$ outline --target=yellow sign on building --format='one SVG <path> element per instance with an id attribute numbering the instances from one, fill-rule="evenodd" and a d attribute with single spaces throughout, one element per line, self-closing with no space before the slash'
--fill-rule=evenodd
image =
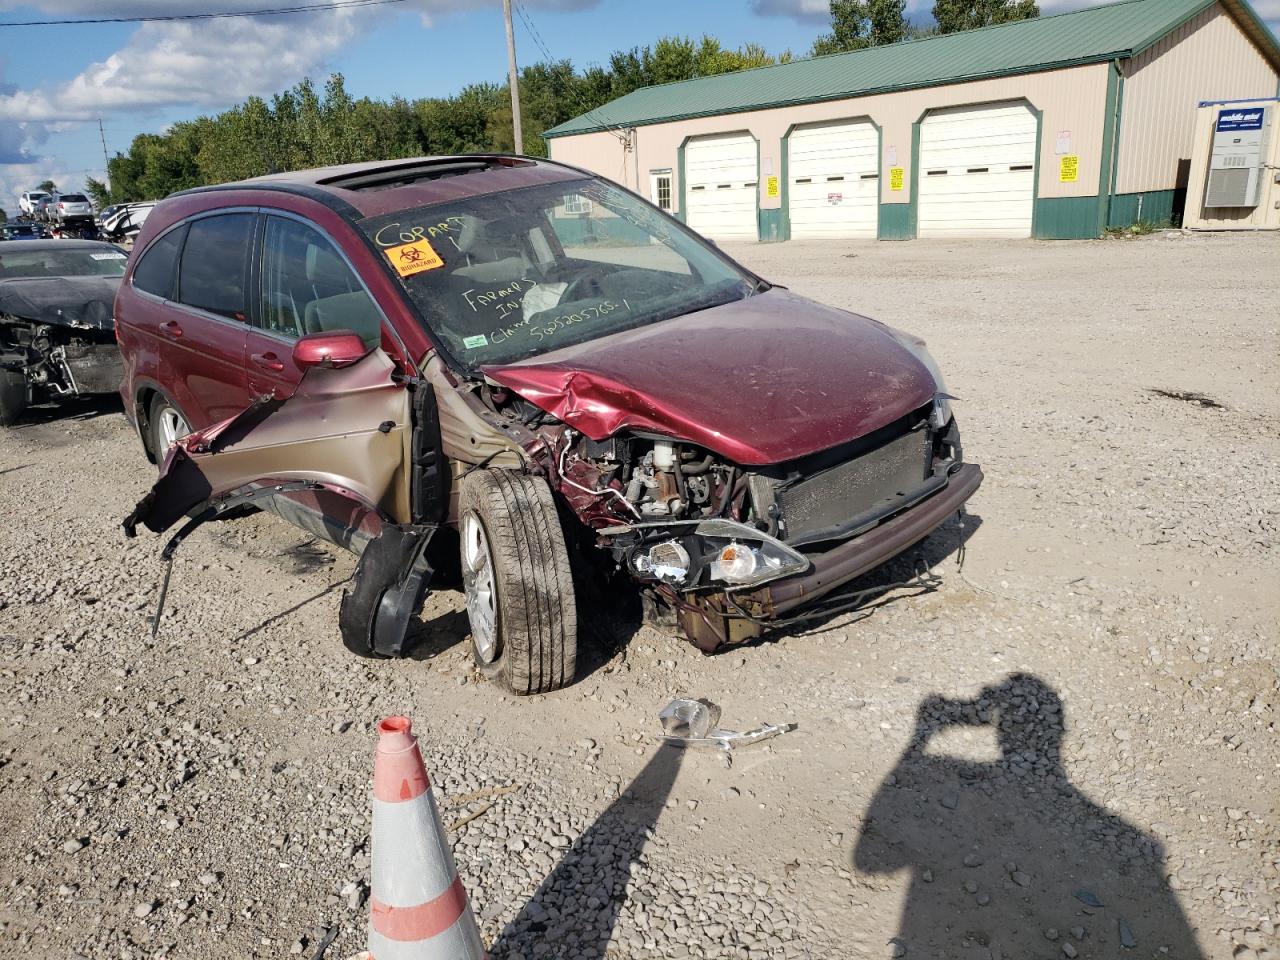
<path id="1" fill-rule="evenodd" d="M 1074 154 L 1063 155 L 1060 159 L 1060 174 L 1059 179 L 1061 183 L 1072 183 L 1077 182 L 1079 169 L 1079 156 Z"/>
<path id="2" fill-rule="evenodd" d="M 776 176 L 769 176 L 767 179 L 767 185 L 766 190 L 768 198 L 778 197 L 780 193 L 779 182 L 779 178 Z"/>
<path id="3" fill-rule="evenodd" d="M 890 170 L 890 187 L 891 191 L 902 191 L 904 188 L 904 167 L 892 167 Z"/>

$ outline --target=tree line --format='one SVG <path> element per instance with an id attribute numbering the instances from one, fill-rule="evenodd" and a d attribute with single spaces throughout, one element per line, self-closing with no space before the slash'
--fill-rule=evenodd
<path id="1" fill-rule="evenodd" d="M 788 62 L 793 58 L 789 50 L 775 55 L 752 43 L 732 50 L 707 35 L 698 40 L 668 36 L 651 45 L 612 53 L 606 65 L 592 65 L 579 72 L 568 60 L 535 63 L 522 69 L 519 74 L 523 144 L 514 144 L 509 93 L 505 83 L 472 83 L 450 97 L 381 100 L 351 97 L 340 74 L 333 74 L 320 90 L 309 78 L 269 99 L 255 96 L 224 112 L 174 124 L 164 134 L 139 133 L 126 151 L 109 159 L 106 182 L 89 178 L 84 189 L 100 207 L 110 203 L 159 198 L 178 190 L 289 170 L 376 159 L 491 151 L 546 156 L 542 132 L 642 87 Z M 1034 0 L 937 0 L 933 8 L 934 24 L 921 28 L 907 23 L 904 0 L 830 0 L 831 30 L 816 39 L 808 55 L 823 55 L 1039 16 Z"/>

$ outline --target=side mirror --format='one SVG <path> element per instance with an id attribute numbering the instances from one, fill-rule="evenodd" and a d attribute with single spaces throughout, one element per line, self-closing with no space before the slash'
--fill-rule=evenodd
<path id="1" fill-rule="evenodd" d="M 347 331 L 335 331 L 307 335 L 296 341 L 292 353 L 293 362 L 298 369 L 303 370 L 316 366 L 343 367 L 359 361 L 368 351 L 360 337 L 353 332 Z"/>

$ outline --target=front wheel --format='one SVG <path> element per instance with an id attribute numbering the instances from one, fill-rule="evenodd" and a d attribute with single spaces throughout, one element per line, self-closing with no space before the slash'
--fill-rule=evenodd
<path id="1" fill-rule="evenodd" d="M 571 683 L 576 669 L 577 629 L 576 602 L 567 549 L 549 486 L 541 479 L 501 470 L 479 470 L 465 477 L 461 484 L 459 510 L 462 571 L 475 661 L 483 673 L 514 693 L 524 695 L 547 692 Z"/>

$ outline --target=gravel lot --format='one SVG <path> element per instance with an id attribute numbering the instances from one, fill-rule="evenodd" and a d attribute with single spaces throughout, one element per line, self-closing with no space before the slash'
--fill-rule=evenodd
<path id="1" fill-rule="evenodd" d="M 327 927 L 338 931 L 330 959 L 362 946 L 368 871 L 368 785 L 376 720 L 397 711 L 415 718 L 485 938 L 501 958 L 827 958 L 1280 957 L 1280 830 L 1277 826 L 1280 580 L 1280 236 L 1168 236 L 1124 241 L 1036 243 L 793 244 L 733 251 L 772 280 L 924 335 L 948 372 L 970 457 L 988 473 L 963 528 L 953 522 L 879 577 L 893 578 L 921 559 L 936 564 L 937 590 L 900 590 L 851 616 L 712 658 L 645 627 L 613 650 L 597 644 L 577 685 L 557 695 L 516 701 L 472 672 L 460 596 L 433 596 L 411 660 L 373 663 L 348 656 L 336 636 L 336 608 L 352 560 L 262 515 L 204 528 L 178 554 L 168 612 L 155 641 L 147 632 L 160 570 L 157 538 L 124 541 L 118 523 L 154 476 L 111 403 L 39 412 L 0 441 L 0 876 L 0 957 L 186 958 L 311 956 Z M 675 694 L 716 700 L 730 728 L 792 720 L 799 729 L 723 760 L 656 747 L 656 711 Z M 1217 407 L 1153 392 L 1203 394 Z"/>

